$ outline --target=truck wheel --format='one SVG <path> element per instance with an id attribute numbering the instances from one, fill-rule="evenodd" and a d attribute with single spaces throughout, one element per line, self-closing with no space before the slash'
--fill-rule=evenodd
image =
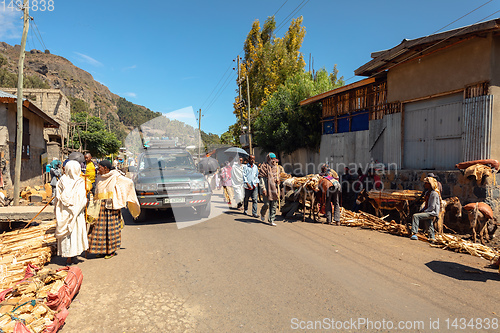
<path id="1" fill-rule="evenodd" d="M 211 212 L 211 205 L 209 201 L 207 204 L 198 207 L 197 210 L 198 215 L 202 218 L 208 218 Z"/>
<path id="2" fill-rule="evenodd" d="M 135 219 L 134 220 L 135 224 L 136 223 L 144 222 L 146 219 L 148 212 L 148 210 L 146 209 L 141 209 L 139 216 Z"/>

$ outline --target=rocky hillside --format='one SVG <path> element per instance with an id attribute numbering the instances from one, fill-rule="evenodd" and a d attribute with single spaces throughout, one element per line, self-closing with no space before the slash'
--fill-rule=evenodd
<path id="1" fill-rule="evenodd" d="M 91 110 L 98 110 L 100 107 L 104 112 L 113 111 L 116 113 L 116 102 L 119 96 L 110 92 L 108 88 L 94 80 L 91 74 L 75 66 L 65 58 L 55 55 L 42 52 L 38 50 L 32 50 L 26 53 L 25 70 L 25 75 L 35 75 L 48 83 L 52 89 L 61 89 L 65 95 L 81 99 L 89 105 Z M 7 59 L 7 64 L 3 67 L 14 73 L 17 71 L 17 64 L 19 57 L 20 49 L 20 45 L 12 46 L 4 42 L 0 42 L 0 54 Z"/>
<path id="2" fill-rule="evenodd" d="M 74 102 L 76 97 L 86 103 L 75 103 L 75 105 L 85 105 L 84 111 L 88 110 L 91 115 L 106 119 L 113 118 L 114 130 L 120 140 L 136 125 L 134 122 L 145 121 L 157 117 L 161 113 L 154 112 L 144 107 L 129 102 L 112 92 L 105 86 L 94 80 L 91 74 L 79 68 L 63 57 L 36 50 L 32 50 L 26 53 L 24 76 L 31 76 L 35 78 L 39 78 L 41 83 L 47 83 L 50 88 L 59 89 Z M 3 59 L 0 64 L 5 84 L 14 87 L 13 79 L 17 80 L 14 75 L 16 73 L 20 50 L 20 45 L 12 46 L 4 42 L 0 42 L 0 60 Z M 2 77 L 0 77 L 0 87 L 2 84 Z"/>

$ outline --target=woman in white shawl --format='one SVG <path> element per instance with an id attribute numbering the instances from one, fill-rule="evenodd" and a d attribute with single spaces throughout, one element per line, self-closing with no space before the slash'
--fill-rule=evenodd
<path id="1" fill-rule="evenodd" d="M 231 172 L 231 177 L 232 185 L 234 193 L 234 204 L 237 204 L 236 209 L 243 210 L 242 206 L 244 197 L 243 176 L 243 167 L 242 163 L 243 159 L 241 158 L 235 158 L 233 164 Z"/>
<path id="2" fill-rule="evenodd" d="M 105 259 L 112 258 L 121 245 L 121 233 L 122 223 L 121 209 L 127 206 L 134 219 L 140 214 L 140 208 L 132 180 L 126 177 L 123 173 L 118 170 L 113 168 L 111 164 L 108 160 L 104 160 L 98 163 L 98 170 L 99 174 L 96 179 L 96 195 L 94 198 L 100 209 L 99 213 L 89 238 L 89 253 L 101 255 L 105 255 Z"/>
<path id="3" fill-rule="evenodd" d="M 67 258 L 67 264 L 72 264 L 72 258 L 79 255 L 84 251 L 88 249 L 88 242 L 85 219 L 85 207 L 87 202 L 84 179 L 81 176 L 80 162 L 70 160 L 65 167 L 65 173 L 59 180 L 57 185 L 55 213 L 57 222 L 55 234 L 57 241 L 57 255 Z"/>

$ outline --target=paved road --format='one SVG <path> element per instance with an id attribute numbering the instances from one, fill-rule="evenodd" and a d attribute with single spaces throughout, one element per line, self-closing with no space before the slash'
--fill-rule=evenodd
<path id="1" fill-rule="evenodd" d="M 179 229 L 172 216 L 162 215 L 138 226 L 129 220 L 122 233 L 122 248 L 117 256 L 109 260 L 88 258 L 79 264 L 84 274 L 82 289 L 71 306 L 63 332 L 257 332 L 292 331 L 315 328 L 331 329 L 332 322 L 343 332 L 395 331 L 400 323 L 410 331 L 431 331 L 431 320 L 434 327 L 433 331 L 478 332 L 477 326 L 459 329 L 463 322 L 457 321 L 457 330 L 452 325 L 455 318 L 475 319 L 485 324 L 489 317 L 491 329 L 498 322 L 500 311 L 500 276 L 497 271 L 484 267 L 489 263 L 483 259 L 433 248 L 425 243 L 374 231 L 310 223 L 278 221 L 276 228 L 233 211 L 226 212 L 186 228 Z M 214 203 L 221 211 L 225 207 L 218 195 Z M 57 257 L 52 265 L 63 263 Z"/>

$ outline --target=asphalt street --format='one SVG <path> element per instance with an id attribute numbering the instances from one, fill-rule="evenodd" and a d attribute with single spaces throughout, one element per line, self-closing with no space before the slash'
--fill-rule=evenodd
<path id="1" fill-rule="evenodd" d="M 211 218 L 176 224 L 172 213 L 157 213 L 144 223 L 136 224 L 126 215 L 126 225 L 122 232 L 122 248 L 113 259 L 81 258 L 79 265 L 84 275 L 82 287 L 71 306 L 63 332 L 248 332 L 337 331 L 341 332 L 404 331 L 497 332 L 500 312 L 500 275 L 497 270 L 485 267 L 489 261 L 464 254 L 433 248 L 426 243 L 375 231 L 307 222 L 278 220 L 274 227 L 234 210 L 228 210 L 222 199 L 219 191 L 213 199 L 214 207 Z M 55 257 L 50 265 L 56 267 L 64 263 L 64 259 Z"/>

